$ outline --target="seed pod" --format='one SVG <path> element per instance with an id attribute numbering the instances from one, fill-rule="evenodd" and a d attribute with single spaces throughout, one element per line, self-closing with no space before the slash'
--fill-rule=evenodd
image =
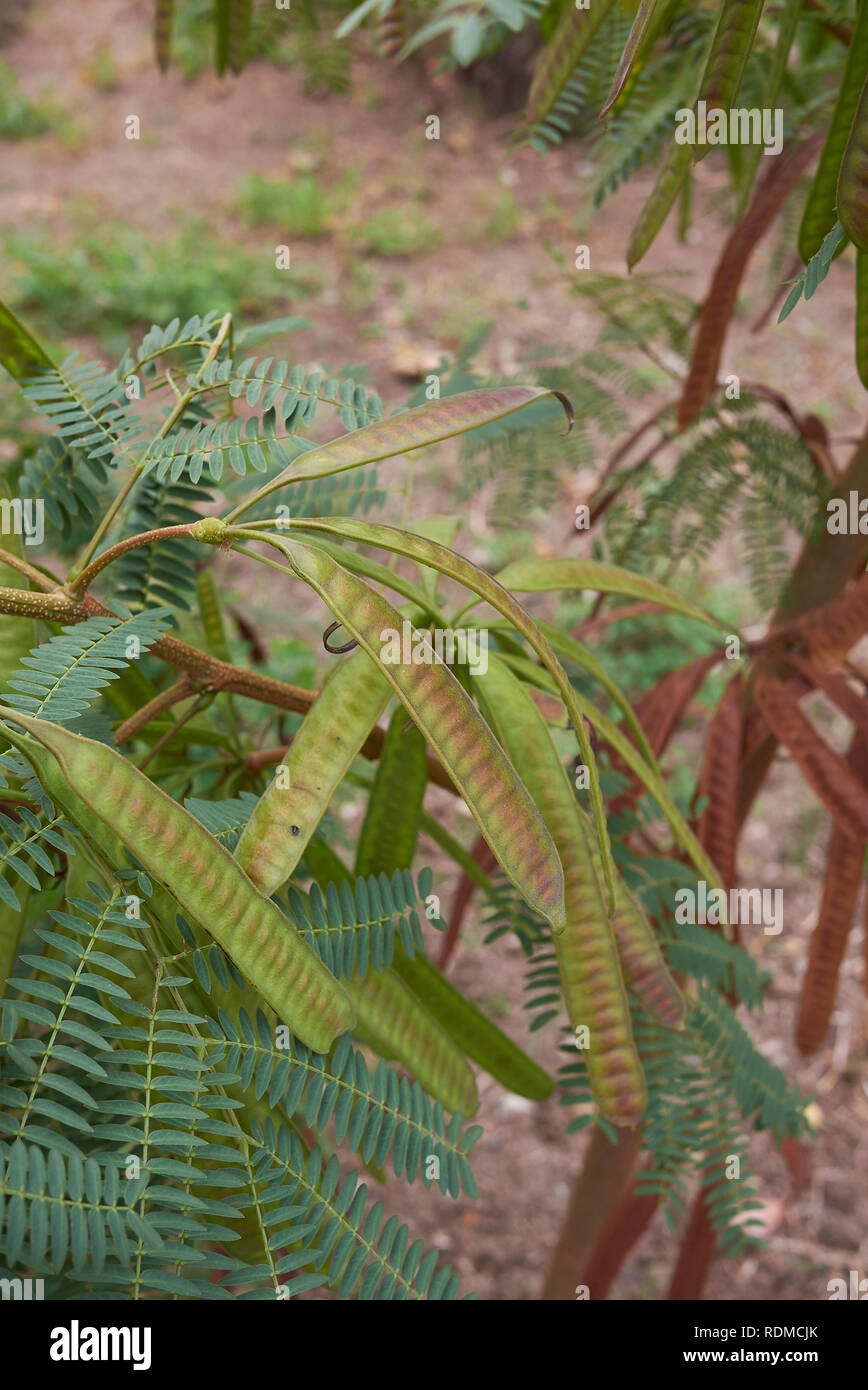
<path id="1" fill-rule="evenodd" d="M 460 1050 L 400 977 L 389 970 L 375 971 L 369 970 L 364 979 L 353 978 L 344 985 L 356 1008 L 359 1020 L 367 1031 L 404 1065 L 428 1092 L 442 1103 L 447 1110 L 469 1116 L 477 1111 L 479 1100 L 474 1075 Z"/>
<path id="2" fill-rule="evenodd" d="M 705 100 L 708 108 L 720 108 L 727 110 L 735 104 L 764 5 L 764 0 L 721 0 L 715 30 L 700 89 L 700 98 Z M 702 159 L 711 147 L 706 145 L 695 147 L 694 159 Z"/>
<path id="3" fill-rule="evenodd" d="M 363 652 L 356 652 L 335 668 L 308 712 L 280 768 L 255 807 L 235 849 L 235 859 L 266 896 L 271 896 L 292 874 L 333 795 L 388 702 L 390 689 L 378 666 Z M 282 785 L 285 775 L 290 785 Z"/>
<path id="4" fill-rule="evenodd" d="M 825 143 L 804 211 L 799 232 L 798 250 L 805 264 L 814 256 L 837 220 L 836 200 L 840 194 L 839 175 L 868 69 L 868 5 L 860 3 L 835 107 L 829 125 Z"/>
<path id="5" fill-rule="evenodd" d="M 657 938 L 644 910 L 620 878 L 617 884 L 616 906 L 611 923 L 626 984 L 641 1001 L 651 1015 L 666 1027 L 677 1028 L 683 1026 L 685 1011 L 684 999 L 664 960 Z M 586 846 L 594 866 L 602 893 L 603 889 L 602 867 L 592 827 L 584 814 L 579 812 Z"/>
<path id="6" fill-rule="evenodd" d="M 868 77 L 866 77 L 847 142 L 840 169 L 837 190 L 838 215 L 845 230 L 860 251 L 868 253 Z"/>
<path id="7" fill-rule="evenodd" d="M 505 387 L 472 390 L 430 402 L 338 437 L 301 455 L 285 470 L 233 509 L 224 520 L 229 522 L 267 495 L 291 483 L 326 476 L 404 453 L 442 441 L 506 416 L 537 400 L 553 395 L 560 400 L 572 426 L 573 412 L 569 401 L 559 392 L 537 387 Z"/>
<path id="8" fill-rule="evenodd" d="M 453 674 L 428 647 L 432 663 L 384 663 L 381 651 L 386 631 L 401 632 L 402 616 L 386 600 L 323 553 L 293 540 L 283 545 L 294 570 L 317 591 L 346 629 L 376 661 L 458 788 L 504 872 L 534 909 L 551 922 L 555 933 L 564 929 L 563 874 L 556 850 L 543 819 L 494 736 Z"/>
<path id="9" fill-rule="evenodd" d="M 398 703 L 390 721 L 358 841 L 355 869 L 356 877 L 366 877 L 384 872 L 389 876 L 397 869 L 410 868 L 414 857 L 427 778 L 427 752 L 424 738 L 416 726 L 408 723 L 406 709 Z"/>
<path id="10" fill-rule="evenodd" d="M 868 252 L 858 252 L 856 262 L 856 365 L 862 385 L 868 390 Z"/>
<path id="11" fill-rule="evenodd" d="M 590 1046 L 582 1053 L 596 1100 L 603 1114 L 615 1125 L 636 1126 L 642 1117 L 647 1099 L 644 1073 L 633 1038 L 628 1005 L 614 936 L 606 915 L 599 884 L 578 805 L 543 718 L 521 684 L 498 658 L 490 658 L 487 673 L 476 680 L 508 751 L 540 807 L 560 852 L 565 873 L 566 931 L 553 939 L 570 1026 L 589 1029 Z"/>
<path id="12" fill-rule="evenodd" d="M 553 1092 L 552 1078 L 456 988 L 425 956 L 418 952 L 411 958 L 397 942 L 391 970 L 411 988 L 419 1006 L 435 1019 L 455 1045 L 506 1088 L 517 1094 L 536 1100 L 547 1099 Z M 316 880 L 324 890 L 328 882 L 353 884 L 353 877 L 332 849 L 318 838 L 309 847 L 307 859 Z"/>
<path id="13" fill-rule="evenodd" d="M 66 781 L 92 812 L 132 849 L 149 874 L 175 898 L 184 913 L 203 925 L 296 1035 L 315 1052 L 326 1052 L 336 1037 L 353 1025 L 353 1009 L 344 991 L 275 905 L 259 893 L 229 853 L 199 822 L 110 747 L 73 734 L 66 729 L 0 706 L 0 719 L 14 728 L 3 733 L 42 772 L 49 760 L 41 749 L 55 758 Z M 25 729 L 38 744 L 24 740 L 17 727 Z"/>
<path id="14" fill-rule="evenodd" d="M 535 622 L 503 585 L 455 552 L 435 541 L 392 527 L 347 519 L 323 518 L 304 523 L 304 529 L 324 530 L 403 554 L 458 581 L 487 601 L 523 635 L 551 674 L 572 718 L 583 759 L 589 771 L 589 788 L 595 826 L 602 848 L 612 903 L 614 899 L 614 871 L 596 765 L 585 724 L 578 707 L 576 694 L 550 643 Z"/>

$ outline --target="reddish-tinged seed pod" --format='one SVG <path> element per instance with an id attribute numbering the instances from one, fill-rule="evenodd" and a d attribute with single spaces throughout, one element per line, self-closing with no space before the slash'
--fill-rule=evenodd
<path id="1" fill-rule="evenodd" d="M 844 228 L 860 252 L 868 252 L 868 76 L 866 76 L 840 167 L 837 190 L 838 215 Z"/>
<path id="2" fill-rule="evenodd" d="M 555 846 L 536 805 L 497 741 L 454 675 L 428 646 L 431 662 L 387 663 L 382 656 L 387 633 L 402 631 L 402 615 L 385 599 L 322 552 L 294 541 L 280 543 L 294 570 L 315 589 L 350 634 L 374 658 L 455 783 L 504 871 L 533 908 L 550 921 L 556 934 L 564 929 L 563 873 Z"/>
<path id="3" fill-rule="evenodd" d="M 344 990 L 274 904 L 261 894 L 229 853 L 197 820 L 113 749 L 52 724 L 0 706 L 5 737 L 39 767 L 41 748 L 55 758 L 72 790 L 134 853 L 150 875 L 170 892 L 184 912 L 208 931 L 293 1032 L 312 1050 L 324 1053 L 354 1022 L 354 1010 Z M 20 726 L 38 742 L 27 742 L 18 732 Z"/>
<path id="4" fill-rule="evenodd" d="M 836 221 L 836 197 L 840 196 L 839 175 L 868 69 L 868 5 L 860 3 L 834 110 L 828 128 L 826 139 L 804 210 L 798 241 L 799 253 L 805 264 L 814 256 Z"/>
<path id="5" fill-rule="evenodd" d="M 379 667 L 362 650 L 345 659 L 330 675 L 302 723 L 284 759 L 255 808 L 235 848 L 235 858 L 263 894 L 270 896 L 291 876 L 334 793 L 389 700 L 391 689 Z"/>
<path id="6" fill-rule="evenodd" d="M 616 886 L 616 906 L 611 923 L 626 984 L 641 1001 L 652 1016 L 667 1027 L 678 1028 L 684 1023 L 685 1007 L 683 995 L 668 969 L 652 927 L 644 911 L 620 878 Z M 579 814 L 587 851 L 594 865 L 602 893 L 604 883 L 599 855 L 592 827 L 584 813 Z"/>
<path id="7" fill-rule="evenodd" d="M 364 979 L 352 978 L 345 986 L 356 1007 L 359 1021 L 367 1031 L 404 1065 L 428 1092 L 442 1103 L 447 1110 L 469 1116 L 476 1112 L 479 1102 L 475 1078 L 464 1056 L 449 1036 L 416 997 L 404 981 L 389 969 L 379 971 L 369 970 Z"/>
<path id="8" fill-rule="evenodd" d="M 586 836 L 587 827 L 542 715 L 519 681 L 502 662 L 490 656 L 487 674 L 475 679 L 511 757 L 539 805 L 559 851 L 564 868 L 567 927 L 562 936 L 553 938 L 568 1016 L 577 1037 L 595 1097 L 602 1113 L 615 1125 L 634 1126 L 640 1122 L 646 1103 L 646 1086 L 641 1062 L 633 1039 L 629 1010 L 615 938 L 606 914 L 601 888 Z"/>

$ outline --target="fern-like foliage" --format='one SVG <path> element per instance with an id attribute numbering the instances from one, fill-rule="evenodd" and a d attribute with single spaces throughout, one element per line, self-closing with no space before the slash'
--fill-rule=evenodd
<path id="1" fill-rule="evenodd" d="M 167 628 L 171 608 L 154 608 L 125 618 L 94 617 L 64 628 L 61 635 L 48 639 L 22 660 L 22 665 L 8 680 L 12 692 L 3 696 L 6 703 L 32 716 L 58 723 L 68 723 L 79 719 L 82 712 L 100 698 L 100 691 L 135 659 L 149 648 Z"/>

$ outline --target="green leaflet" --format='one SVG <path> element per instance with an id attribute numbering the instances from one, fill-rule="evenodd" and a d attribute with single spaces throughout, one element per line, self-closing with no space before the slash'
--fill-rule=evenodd
<path id="1" fill-rule="evenodd" d="M 533 908 L 550 921 L 555 932 L 563 929 L 563 873 L 553 842 L 532 800 L 488 727 L 449 668 L 427 647 L 432 662 L 391 663 L 384 660 L 383 647 L 387 633 L 401 633 L 403 616 L 382 597 L 321 552 L 297 541 L 287 542 L 260 535 L 285 554 L 293 572 L 310 584 L 360 646 L 377 662 L 459 790 L 503 870 Z"/>
<path id="2" fill-rule="evenodd" d="M 294 482 L 325 476 L 397 455 L 447 439 L 513 413 L 531 402 L 548 396 L 560 399 L 572 424 L 572 408 L 560 393 L 543 388 L 529 387 L 506 387 L 470 391 L 425 404 L 339 437 L 302 455 L 277 477 L 227 514 L 225 521 L 231 521 L 267 495 Z"/>
<path id="3" fill-rule="evenodd" d="M 234 854 L 239 864 L 265 895 L 270 896 L 290 877 L 338 786 L 385 708 L 389 698 L 389 686 L 377 666 L 364 652 L 355 652 L 333 670 L 304 719 L 283 762 L 275 772 L 242 833 Z"/>
<path id="4" fill-rule="evenodd" d="M 425 740 L 415 724 L 408 725 L 407 712 L 400 703 L 392 714 L 360 834 L 354 874 L 366 877 L 384 872 L 389 875 L 397 868 L 410 868 L 414 856 L 427 777 L 427 752 Z"/>
<path id="5" fill-rule="evenodd" d="M 491 604 L 525 637 L 555 679 L 561 696 L 574 718 L 574 725 L 582 756 L 589 773 L 589 786 L 595 826 L 600 842 L 612 903 L 614 899 L 614 870 L 597 770 L 584 721 L 574 713 L 572 687 L 553 650 L 533 620 L 504 586 L 453 551 L 435 542 L 396 528 L 370 523 L 331 518 L 301 520 L 298 524 L 301 529 L 328 532 L 397 552 L 443 573 L 456 580 Z"/>
<path id="6" fill-rule="evenodd" d="M 837 190 L 838 216 L 844 228 L 860 252 L 868 252 L 868 76 L 866 76 L 840 167 Z"/>
<path id="7" fill-rule="evenodd" d="M 5 736 L 33 763 L 49 785 L 58 782 L 52 766 L 56 760 L 64 779 L 95 816 L 133 850 L 149 874 L 175 898 L 185 915 L 202 924 L 297 1036 L 315 1051 L 326 1053 L 336 1037 L 352 1026 L 353 1014 L 349 999 L 315 953 L 303 942 L 277 907 L 260 894 L 232 857 L 199 822 L 112 749 L 48 723 L 0 706 Z M 19 726 L 31 734 L 36 743 L 23 738 Z"/>
<path id="8" fill-rule="evenodd" d="M 837 219 L 836 202 L 839 174 L 868 68 L 868 5 L 860 2 L 855 28 L 848 52 L 840 87 L 823 149 L 805 208 L 799 232 L 798 245 L 799 253 L 806 264 L 816 253 Z"/>
<path id="9" fill-rule="evenodd" d="M 28 883 L 18 887 L 17 895 L 20 905 L 17 909 L 3 899 L 0 899 L 0 989 L 5 990 L 6 983 L 13 970 L 22 931 L 32 890 Z"/>
<path id="10" fill-rule="evenodd" d="M 524 687 L 496 657 L 490 657 L 488 671 L 475 681 L 513 761 L 533 792 L 558 847 L 565 868 L 566 931 L 554 943 L 571 1028 L 588 1030 L 588 1044 L 583 1054 L 594 1094 L 603 1115 L 616 1125 L 636 1126 L 643 1115 L 646 1101 L 645 1079 L 633 1036 L 618 952 L 581 822 L 581 812 L 542 715 Z"/>
<path id="11" fill-rule="evenodd" d="M 456 1045 L 482 1068 L 510 1091 L 535 1100 L 547 1099 L 553 1091 L 553 1079 L 457 989 L 425 956 L 418 952 L 411 958 L 398 943 L 391 968 L 411 989 L 420 1003 L 437 1021 Z M 312 873 L 324 890 L 327 883 L 353 882 L 352 876 L 332 849 L 319 840 L 313 840 L 307 856 Z"/>
<path id="12" fill-rule="evenodd" d="M 595 0 L 590 7 L 579 10 L 572 3 L 566 7 L 554 33 L 543 49 L 534 75 L 528 99 L 526 118 L 529 124 L 537 124 L 551 111 L 582 57 L 614 4 L 614 0 Z"/>
<path id="13" fill-rule="evenodd" d="M 39 343 L 4 303 L 0 300 L 0 362 L 13 377 L 20 382 L 33 372 L 53 369 L 54 364 Z"/>

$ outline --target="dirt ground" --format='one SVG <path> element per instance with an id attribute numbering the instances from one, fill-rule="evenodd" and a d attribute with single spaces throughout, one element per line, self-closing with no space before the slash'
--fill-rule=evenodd
<path id="1" fill-rule="evenodd" d="M 362 56 L 348 97 L 305 96 L 298 72 L 258 62 L 238 79 L 218 80 L 209 70 L 188 83 L 175 70 L 161 76 L 153 63 L 148 28 L 150 0 L 79 0 L 74 6 L 36 5 L 1 50 L 31 97 L 48 88 L 89 132 L 71 147 L 53 134 L 2 146 L 0 228 L 48 228 L 61 244 L 70 227 L 70 209 L 83 198 L 107 218 L 120 218 L 156 242 L 168 234 L 177 209 L 196 210 L 214 230 L 274 259 L 275 233 L 270 227 L 241 232 L 232 206 L 238 183 L 251 170 L 282 179 L 313 168 L 327 183 L 357 170 L 356 199 L 366 215 L 414 201 L 440 229 L 437 242 L 404 259 L 357 254 L 337 221 L 325 239 L 293 242 L 293 266 L 315 271 L 321 288 L 296 308 L 316 321 L 316 329 L 292 341 L 313 362 L 369 364 L 370 380 L 390 406 L 405 399 L 408 373 L 435 367 L 440 351 L 455 351 L 468 324 L 493 317 L 499 322 L 482 359 L 491 372 L 512 373 L 526 350 L 542 343 L 581 341 L 593 325 L 586 306 L 565 296 L 562 274 L 543 247 L 544 239 L 570 263 L 577 240 L 591 245 L 592 269 L 621 272 L 627 236 L 651 182 L 643 172 L 591 219 L 584 152 L 575 144 L 542 158 L 531 150 L 510 151 L 511 119 L 484 119 L 478 97 L 456 80 Z M 748 1022 L 763 1051 L 814 1097 L 819 1129 L 806 1188 L 794 1196 L 786 1166 L 767 1137 L 753 1137 L 751 1151 L 768 1228 L 768 1250 L 734 1262 L 716 1261 L 706 1292 L 707 1299 L 824 1299 L 829 1278 L 868 1271 L 868 1056 L 864 1028 L 860 932 L 852 934 L 831 1038 L 811 1060 L 799 1059 L 792 1039 L 795 1009 L 829 831 L 819 817 L 802 868 L 795 867 L 789 847 L 809 803 L 792 765 L 781 759 L 763 793 L 744 844 L 743 875 L 784 888 L 789 930 L 748 944 L 774 976 L 763 1015 Z M 497 1300 L 537 1298 L 585 1140 L 564 1137 L 565 1114 L 554 1101 L 538 1106 L 509 1095 L 483 1074 L 479 1118 L 486 1131 L 474 1153 L 480 1199 L 452 1201 L 394 1183 L 387 1203 L 461 1272 L 463 1289 Z M 849 268 L 836 266 L 823 294 L 798 309 L 789 332 L 750 334 L 750 320 L 768 295 L 765 273 L 771 242 L 756 258 L 739 323 L 727 345 L 723 369 L 766 380 L 824 417 L 837 437 L 862 428 L 863 400 L 852 363 L 852 288 Z M 554 1033 L 528 1039 L 519 993 L 520 951 L 505 939 L 481 950 L 482 928 L 473 920 L 455 960 L 453 979 L 545 1064 L 556 1065 Z M 723 236 L 715 217 L 708 213 L 683 247 L 667 228 L 642 270 L 677 269 L 684 291 L 701 296 Z M 614 1298 L 664 1298 L 676 1244 L 657 1218 L 616 1282 Z M 88 76 L 88 63 L 99 45 L 110 47 L 118 73 L 112 90 L 100 90 Z M 507 236 L 492 231 L 492 221 L 507 191 L 519 210 Z M 541 543 L 562 546 L 566 514 L 555 509 Z M 722 183 L 710 160 L 699 171 L 709 200 Z M 425 141 L 424 120 L 431 112 L 441 116 L 441 141 Z M 142 140 L 124 139 L 124 121 L 132 112 L 141 119 Z"/>

